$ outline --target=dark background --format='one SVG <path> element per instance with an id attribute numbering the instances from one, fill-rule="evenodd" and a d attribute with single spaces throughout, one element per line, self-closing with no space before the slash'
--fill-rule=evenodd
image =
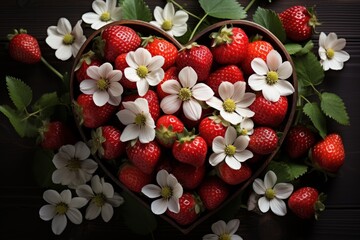
<path id="1" fill-rule="evenodd" d="M 360 137 L 359 132 L 360 115 L 358 110 L 360 87 L 359 79 L 360 63 L 360 31 L 359 22 L 360 0 L 319 0 L 315 1 L 275 0 L 269 5 L 264 1 L 258 1 L 265 7 L 269 7 L 277 12 L 298 4 L 309 6 L 316 6 L 317 15 L 322 25 L 317 27 L 317 31 L 327 33 L 334 32 L 348 41 L 345 49 L 351 57 L 342 71 L 326 71 L 324 88 L 339 95 L 345 101 L 352 125 L 343 127 L 329 120 L 330 132 L 338 132 L 342 135 L 346 151 L 345 163 L 336 176 L 323 185 L 321 190 L 327 194 L 326 209 L 318 221 L 302 221 L 296 218 L 290 213 L 285 217 L 277 217 L 272 214 L 258 215 L 244 210 L 239 212 L 240 225 L 239 234 L 245 239 L 360 239 L 360 174 Z M 144 236 L 134 235 L 117 216 L 116 211 L 112 220 L 108 224 L 99 219 L 91 221 L 84 221 L 79 227 L 69 222 L 62 235 L 56 236 L 52 233 L 50 223 L 40 219 L 38 213 L 41 206 L 45 204 L 42 195 L 45 189 L 37 184 L 32 171 L 34 152 L 36 148 L 33 140 L 19 138 L 4 115 L 0 115 L 0 239 L 91 239 L 95 238 L 118 239 L 126 237 L 131 239 L 200 239 L 204 235 L 211 232 L 210 225 L 219 219 L 211 218 L 195 228 L 192 232 L 185 236 L 171 225 L 159 218 L 158 222 L 159 226 L 152 236 Z M 18 77 L 34 88 L 34 98 L 46 92 L 56 90 L 60 85 L 59 79 L 40 63 L 34 66 L 29 66 L 13 61 L 8 55 L 6 48 L 6 34 L 11 32 L 15 28 L 25 28 L 39 40 L 44 57 L 61 72 L 70 71 L 73 61 L 61 62 L 55 58 L 55 51 L 49 48 L 45 42 L 47 26 L 55 25 L 60 17 L 66 17 L 74 25 L 83 13 L 92 11 L 91 0 L 64 0 L 60 1 L 38 0 L 9 0 L 0 2 L 0 104 L 10 104 L 5 83 L 5 75 Z M 180 1 L 189 11 L 201 14 L 197 1 L 186 0 Z M 166 1 L 147 1 L 152 11 L 156 5 L 164 6 Z M 245 7 L 249 1 L 240 1 Z M 313 39 L 317 45 L 318 34 Z M 249 19 L 252 15 L 250 10 Z"/>

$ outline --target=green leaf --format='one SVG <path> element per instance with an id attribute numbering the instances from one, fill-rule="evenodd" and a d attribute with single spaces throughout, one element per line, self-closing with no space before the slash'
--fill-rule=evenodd
<path id="1" fill-rule="evenodd" d="M 319 132 L 320 136 L 324 138 L 325 137 L 327 133 L 326 124 L 326 118 L 324 114 L 317 103 L 306 103 L 303 108 L 303 112 L 309 117 L 315 127 Z"/>
<path id="2" fill-rule="evenodd" d="M 32 91 L 30 87 L 22 81 L 19 79 L 13 77 L 7 76 L 6 77 L 6 82 L 9 95 L 10 98 L 16 107 L 17 109 L 22 111 L 31 103 L 32 99 Z"/>
<path id="3" fill-rule="evenodd" d="M 289 166 L 290 174 L 292 179 L 291 181 L 300 177 L 307 172 L 308 168 L 305 164 L 301 164 L 292 162 L 287 162 L 288 168 Z"/>
<path id="4" fill-rule="evenodd" d="M 35 111 L 51 107 L 58 105 L 60 102 L 56 92 L 52 92 L 50 93 L 46 93 L 41 96 L 40 97 L 35 103 L 34 102 L 33 108 Z"/>
<path id="5" fill-rule="evenodd" d="M 281 42 L 285 42 L 286 38 L 286 34 L 281 22 L 277 14 L 277 13 L 272 10 L 259 7 L 258 7 L 254 15 L 253 16 L 253 21 L 258 24 L 264 27 L 274 34 Z"/>
<path id="6" fill-rule="evenodd" d="M 52 174 L 53 172 L 56 168 L 53 163 L 52 160 L 54 155 L 53 151 L 42 149 L 38 149 L 40 150 L 36 151 L 34 156 L 32 169 L 34 177 L 34 178 L 39 186 L 49 188 L 54 186 L 52 185 L 56 185 L 52 182 Z"/>
<path id="7" fill-rule="evenodd" d="M 340 124 L 345 125 L 349 125 L 349 117 L 344 103 L 342 99 L 337 95 L 333 93 L 325 92 L 321 94 L 321 104 L 320 102 L 321 109 L 325 114 L 328 117 L 333 119 L 339 123 Z"/>
<path id="8" fill-rule="evenodd" d="M 151 11 L 149 7 L 145 2 L 144 0 L 123 0 L 122 2 L 121 0 L 122 7 L 123 19 L 142 20 L 146 22 L 148 22 L 152 20 L 152 15 Z"/>
<path id="9" fill-rule="evenodd" d="M 301 44 L 293 43 L 288 43 L 284 45 L 287 51 L 290 55 L 293 55 L 300 51 L 302 49 L 302 45 Z"/>
<path id="10" fill-rule="evenodd" d="M 271 170 L 276 174 L 277 178 L 277 183 L 281 182 L 285 183 L 286 182 L 292 181 L 292 177 L 290 168 L 287 164 L 283 162 L 271 161 L 268 166 L 268 170 Z"/>
<path id="11" fill-rule="evenodd" d="M 199 0 L 200 5 L 207 15 L 217 18 L 224 19 L 235 19 L 233 20 L 243 19 L 247 17 L 246 13 L 242 6 L 240 5 L 238 1 L 234 0 L 211 0 L 213 1 L 205 0 Z"/>
<path id="12" fill-rule="evenodd" d="M 306 54 L 301 56 L 293 57 L 293 59 L 296 71 L 297 77 L 299 82 L 302 82 L 302 85 L 305 86 L 318 85 L 322 83 L 324 79 L 324 71 L 317 58 L 314 53 L 310 52 Z"/>
<path id="13" fill-rule="evenodd" d="M 296 53 L 297 56 L 301 56 L 306 54 L 310 52 L 310 50 L 311 52 L 314 46 L 314 44 L 310 39 L 302 48 L 301 50 Z"/>

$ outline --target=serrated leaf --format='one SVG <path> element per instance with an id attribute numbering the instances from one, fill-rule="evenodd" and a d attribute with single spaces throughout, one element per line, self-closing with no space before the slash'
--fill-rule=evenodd
<path id="1" fill-rule="evenodd" d="M 295 66 L 297 77 L 299 82 L 302 82 L 302 86 L 318 85 L 322 83 L 324 79 L 324 71 L 317 58 L 314 53 L 310 52 L 306 54 L 301 56 L 294 57 L 293 59 Z"/>
<path id="2" fill-rule="evenodd" d="M 290 172 L 290 173 L 292 180 L 299 178 L 301 176 L 307 172 L 308 168 L 306 165 L 302 164 L 300 164 L 292 162 L 287 162 L 286 164 L 288 165 Z"/>
<path id="3" fill-rule="evenodd" d="M 150 9 L 148 5 L 142 0 L 124 0 L 120 2 L 122 6 L 123 19 L 142 20 L 146 22 L 150 22 L 152 19 L 152 14 Z"/>
<path id="4" fill-rule="evenodd" d="M 242 19 L 246 18 L 247 16 L 245 11 L 238 1 L 234 0 L 211 0 L 213 1 L 205 0 L 199 0 L 200 5 L 207 15 L 217 18 L 224 19 L 231 19 L 235 20 Z"/>
<path id="5" fill-rule="evenodd" d="M 314 126 L 318 131 L 321 137 L 325 137 L 327 133 L 326 124 L 326 118 L 324 114 L 317 103 L 306 103 L 303 108 L 303 112 L 309 117 Z"/>
<path id="6" fill-rule="evenodd" d="M 314 44 L 310 39 L 302 48 L 301 50 L 296 53 L 297 56 L 301 56 L 306 54 L 310 52 L 310 50 L 311 52 L 314 46 Z"/>
<path id="7" fill-rule="evenodd" d="M 9 95 L 10 98 L 15 106 L 18 110 L 22 111 L 31 103 L 32 99 L 32 91 L 30 87 L 22 81 L 19 79 L 10 76 L 6 76 L 6 83 Z"/>
<path id="8" fill-rule="evenodd" d="M 281 182 L 283 183 L 287 182 L 292 181 L 292 177 L 290 168 L 289 167 L 286 163 L 283 162 L 271 161 L 268 166 L 268 170 L 271 170 L 276 174 L 277 178 L 277 183 Z"/>
<path id="9" fill-rule="evenodd" d="M 293 55 L 298 52 L 302 49 L 302 46 L 300 44 L 294 43 L 288 43 L 284 45 L 287 51 L 290 55 Z"/>
<path id="10" fill-rule="evenodd" d="M 328 117 L 333 119 L 339 123 L 343 125 L 348 125 L 350 124 L 349 119 L 348 113 L 347 113 L 345 105 L 342 99 L 337 95 L 333 93 L 325 92 L 321 94 L 321 104 L 320 102 L 321 109 L 325 114 Z"/>
<path id="11" fill-rule="evenodd" d="M 46 93 L 41 96 L 40 97 L 35 103 L 34 102 L 33 108 L 35 111 L 51 107 L 58 105 L 60 102 L 56 92 L 51 92 L 53 93 Z"/>
<path id="12" fill-rule="evenodd" d="M 277 13 L 272 10 L 259 7 L 258 7 L 254 15 L 253 16 L 253 21 L 258 24 L 264 27 L 274 34 L 281 42 L 285 42 L 286 38 L 286 34 L 281 22 L 277 14 Z"/>

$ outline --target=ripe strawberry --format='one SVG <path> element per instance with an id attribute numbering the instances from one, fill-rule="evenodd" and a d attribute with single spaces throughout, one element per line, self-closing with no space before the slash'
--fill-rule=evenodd
<path id="1" fill-rule="evenodd" d="M 205 164 L 199 167 L 195 167 L 191 165 L 179 162 L 177 162 L 173 164 L 171 173 L 175 176 L 178 181 L 183 187 L 183 188 L 188 190 L 192 190 L 199 186 L 199 185 L 202 181 L 205 175 L 206 169 Z"/>
<path id="2" fill-rule="evenodd" d="M 250 178 L 252 174 L 252 170 L 251 169 L 246 163 L 242 163 L 240 168 L 239 170 L 235 170 L 229 167 L 226 163 L 227 162 L 222 162 L 216 166 L 218 176 L 226 183 L 230 185 L 236 185 L 246 181 L 246 180 Z"/>
<path id="3" fill-rule="evenodd" d="M 162 115 L 156 122 L 156 138 L 159 143 L 163 146 L 170 149 L 177 138 L 177 133 L 179 133 L 183 132 L 184 128 L 184 124 L 177 117 L 173 115 Z"/>
<path id="4" fill-rule="evenodd" d="M 41 52 L 37 39 L 31 35 L 27 33 L 27 31 L 23 29 L 18 30 L 14 30 L 14 34 L 10 34 L 8 35 L 9 43 L 9 53 L 12 58 L 17 61 L 28 64 L 33 64 L 39 62 L 41 59 Z"/>
<path id="5" fill-rule="evenodd" d="M 152 141 L 148 143 L 141 143 L 140 141 L 136 141 L 135 145 L 130 144 L 126 149 L 126 153 L 130 161 L 138 168 L 143 172 L 147 174 L 151 174 L 154 170 L 160 158 L 161 150 L 159 146 L 156 141 Z"/>
<path id="6" fill-rule="evenodd" d="M 105 125 L 107 126 L 102 126 L 91 132 L 91 153 L 93 154 L 97 153 L 101 158 L 109 160 L 118 158 L 120 156 L 125 152 L 125 144 L 120 141 L 121 131 L 113 126 L 109 125 Z"/>
<path id="7" fill-rule="evenodd" d="M 257 154 L 264 155 L 269 154 L 276 150 L 278 146 L 278 138 L 275 131 L 276 130 L 271 129 L 273 128 L 260 126 L 261 127 L 255 127 L 254 130 L 253 134 L 250 136 L 250 140 L 248 145 L 248 149 L 253 152 Z"/>
<path id="8" fill-rule="evenodd" d="M 165 60 L 164 64 L 162 67 L 165 71 L 170 67 L 174 65 L 178 54 L 178 50 L 177 50 L 176 46 L 167 40 L 162 38 L 153 36 L 149 36 L 142 42 L 142 46 L 150 52 L 152 56 L 163 56 Z"/>
<path id="9" fill-rule="evenodd" d="M 200 198 L 205 208 L 209 210 L 212 210 L 220 206 L 221 203 L 223 203 L 229 194 L 229 186 L 226 184 L 219 178 L 215 176 L 212 176 L 207 178 L 203 181 L 199 187 L 198 192 Z"/>
<path id="10" fill-rule="evenodd" d="M 306 155 L 311 147 L 313 147 L 316 141 L 315 134 L 315 133 L 305 126 L 301 125 L 296 125 L 291 128 L 288 133 L 285 139 L 284 146 L 285 146 L 285 150 L 291 158 L 295 159 Z"/>
<path id="11" fill-rule="evenodd" d="M 146 185 L 150 183 L 152 179 L 152 175 L 146 174 L 139 169 L 133 165 L 129 163 L 124 163 L 119 169 L 118 174 L 118 178 L 120 182 L 124 185 L 130 190 L 135 192 L 140 193 L 142 188 Z"/>
<path id="12" fill-rule="evenodd" d="M 227 65 L 217 69 L 209 75 L 209 76 L 205 83 L 214 91 L 215 95 L 215 96 L 219 96 L 218 89 L 219 86 L 222 82 L 227 81 L 234 84 L 235 82 L 240 81 L 245 81 L 243 74 L 240 68 L 235 65 Z"/>
<path id="13" fill-rule="evenodd" d="M 87 69 L 91 66 L 100 66 L 103 62 L 99 59 L 96 56 L 94 52 L 90 50 L 90 51 L 83 55 L 79 61 L 75 71 L 76 79 L 77 79 L 79 83 L 84 80 L 86 79 L 90 79 L 90 78 L 87 73 Z"/>
<path id="14" fill-rule="evenodd" d="M 79 124 L 84 126 L 88 128 L 96 128 L 101 126 L 108 121 L 109 121 L 116 111 L 118 107 L 107 103 L 100 107 L 95 105 L 92 95 L 80 94 L 74 103 L 75 115 L 78 120 Z"/>
<path id="15" fill-rule="evenodd" d="M 198 128 L 199 134 L 206 142 L 208 147 L 212 148 L 212 143 L 214 138 L 218 136 L 220 136 L 224 137 L 227 128 L 227 124 L 223 121 L 221 117 L 217 116 L 208 116 L 203 118 L 202 119 Z"/>
<path id="16" fill-rule="evenodd" d="M 121 70 L 122 73 L 124 73 L 125 68 L 129 67 L 129 66 L 126 61 L 126 59 L 127 53 L 121 53 L 123 54 L 119 54 L 115 59 L 114 66 L 115 69 L 120 70 Z M 122 77 L 119 82 L 125 89 L 132 89 L 130 90 L 137 89 L 137 87 L 136 82 L 133 82 L 129 80 L 125 77 L 125 74 L 123 74 Z"/>
<path id="17" fill-rule="evenodd" d="M 311 38 L 315 26 L 319 25 L 313 8 L 306 8 L 305 6 L 297 5 L 289 8 L 285 10 L 279 14 L 280 21 L 281 21 L 286 33 L 287 37 L 291 40 L 298 42 L 306 40 Z"/>
<path id="18" fill-rule="evenodd" d="M 249 109 L 256 113 L 252 118 L 255 124 L 260 125 L 266 126 L 274 128 L 278 127 L 283 121 L 286 115 L 288 107 L 288 101 L 286 96 L 280 96 L 280 99 L 276 102 L 268 101 L 261 93 L 256 95 L 255 101 L 249 106 Z"/>
<path id="19" fill-rule="evenodd" d="M 182 196 L 179 199 L 180 209 L 179 213 L 175 213 L 168 210 L 166 212 L 167 215 L 173 219 L 179 224 L 182 225 L 186 225 L 190 224 L 195 221 L 198 217 L 201 211 L 201 208 L 198 202 L 198 201 L 194 195 L 188 192 L 184 192 Z"/>
<path id="20" fill-rule="evenodd" d="M 101 35 L 102 40 L 106 42 L 103 50 L 105 59 L 110 62 L 114 62 L 116 57 L 121 54 L 136 50 L 141 45 L 141 39 L 139 35 L 131 28 L 126 26 L 120 25 L 112 25 L 105 28 Z"/>
<path id="21" fill-rule="evenodd" d="M 217 32 L 212 33 L 209 38 L 212 38 L 211 47 L 211 51 L 213 55 L 215 61 L 220 64 L 238 64 L 244 60 L 247 54 L 247 48 L 249 41 L 248 37 L 245 32 L 241 28 L 237 27 L 230 27 L 224 26 Z"/>
<path id="22" fill-rule="evenodd" d="M 321 194 L 318 193 L 318 190 L 312 187 L 302 187 L 292 193 L 288 200 L 288 206 L 291 211 L 297 216 L 300 218 L 305 219 L 309 219 L 315 217 L 316 220 L 321 211 L 325 210 L 325 205 L 321 202 L 323 202 L 325 198 L 325 195 Z"/>
<path id="23" fill-rule="evenodd" d="M 45 149 L 56 150 L 57 150 L 62 146 L 68 144 L 72 144 L 76 142 L 75 137 L 71 129 L 64 123 L 60 121 L 45 121 L 42 126 L 39 130 L 39 137 L 37 140 L 41 147 Z"/>
<path id="24" fill-rule="evenodd" d="M 273 49 L 272 45 L 268 42 L 263 40 L 258 40 L 249 43 L 247 49 L 247 54 L 245 58 L 241 63 L 241 68 L 246 75 L 250 75 L 254 72 L 251 66 L 251 63 L 254 58 L 260 58 L 266 61 L 266 58 L 269 52 Z"/>
<path id="25" fill-rule="evenodd" d="M 176 140 L 172 147 L 172 151 L 174 158 L 181 162 L 189 164 L 194 166 L 199 167 L 203 165 L 205 161 L 207 152 L 207 145 L 205 141 L 201 136 L 190 133 L 185 130 L 182 135 L 178 140 Z"/>
<path id="26" fill-rule="evenodd" d="M 317 143 L 315 145 L 312 149 L 311 153 L 311 157 L 313 162 L 315 166 L 326 171 L 331 172 L 337 172 L 344 162 L 345 158 L 345 152 L 344 147 L 341 136 L 335 132 L 331 134 L 327 135 L 324 139 Z"/>
<path id="27" fill-rule="evenodd" d="M 177 67 L 175 66 L 173 66 L 169 68 L 165 71 L 165 74 L 163 80 L 157 85 L 156 86 L 156 92 L 158 96 L 158 98 L 161 100 L 166 96 L 170 94 L 164 92 L 162 89 L 162 85 L 165 81 L 170 80 L 175 80 L 179 81 L 178 76 L 178 72 L 179 72 Z"/>
<path id="28" fill-rule="evenodd" d="M 187 66 L 193 67 L 198 76 L 198 82 L 204 81 L 208 78 L 211 68 L 213 61 L 213 56 L 210 50 L 207 46 L 198 44 L 194 42 L 179 51 L 176 61 L 176 65 L 179 70 Z"/>

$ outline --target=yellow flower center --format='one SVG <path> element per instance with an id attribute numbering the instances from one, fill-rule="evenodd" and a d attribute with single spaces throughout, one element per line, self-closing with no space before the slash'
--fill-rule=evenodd
<path id="1" fill-rule="evenodd" d="M 271 85 L 276 84 L 278 80 L 278 76 L 277 72 L 273 71 L 269 71 L 267 74 L 266 80 L 267 84 Z"/>
<path id="2" fill-rule="evenodd" d="M 79 159 L 75 158 L 71 159 L 67 162 L 67 163 L 66 167 L 71 171 L 75 171 L 81 168 L 81 163 Z"/>
<path id="3" fill-rule="evenodd" d="M 96 206 L 101 207 L 105 204 L 106 200 L 106 198 L 104 194 L 100 193 L 101 194 L 97 194 L 92 198 L 92 202 L 95 203 Z"/>
<path id="4" fill-rule="evenodd" d="M 229 234 L 225 233 L 224 233 L 220 235 L 218 239 L 221 240 L 231 240 L 231 236 Z"/>
<path id="5" fill-rule="evenodd" d="M 233 145 L 230 144 L 226 146 L 225 149 L 225 154 L 229 156 L 233 156 L 234 155 L 236 151 L 236 147 Z"/>
<path id="6" fill-rule="evenodd" d="M 268 188 L 265 192 L 265 194 L 266 198 L 270 200 L 274 198 L 275 196 L 275 192 L 272 188 Z"/>
<path id="7" fill-rule="evenodd" d="M 171 20 L 165 20 L 161 26 L 163 30 L 167 31 L 172 29 L 173 24 Z"/>
<path id="8" fill-rule="evenodd" d="M 326 54 L 329 59 L 332 59 L 334 57 L 335 51 L 331 48 L 330 48 L 326 50 Z"/>
<path id="9" fill-rule="evenodd" d="M 138 67 L 137 72 L 138 76 L 141 78 L 143 78 L 147 76 L 148 72 L 148 68 L 146 66 L 142 65 Z"/>
<path id="10" fill-rule="evenodd" d="M 172 189 L 170 187 L 166 186 L 161 189 L 161 194 L 162 198 L 167 199 L 169 199 L 172 195 Z"/>
<path id="11" fill-rule="evenodd" d="M 240 135 L 247 135 L 248 133 L 247 129 L 243 128 L 241 128 L 239 132 Z"/>
<path id="12" fill-rule="evenodd" d="M 104 22 L 106 22 L 110 20 L 111 18 L 111 16 L 109 12 L 103 12 L 100 17 L 100 20 Z"/>
<path id="13" fill-rule="evenodd" d="M 139 113 L 141 114 L 137 114 L 135 117 L 135 122 L 134 120 L 135 124 L 142 126 L 145 125 L 146 119 L 146 118 L 143 114 Z"/>
<path id="14" fill-rule="evenodd" d="M 106 79 L 102 79 L 104 78 L 100 79 L 97 81 L 97 88 L 102 91 L 107 90 L 109 86 L 109 81 Z"/>
<path id="15" fill-rule="evenodd" d="M 236 107 L 235 101 L 229 98 L 227 99 L 223 102 L 223 107 L 226 112 L 230 112 L 230 113 L 235 111 Z"/>
<path id="16" fill-rule="evenodd" d="M 178 97 L 183 101 L 187 101 L 191 99 L 192 93 L 190 89 L 185 87 L 183 88 L 181 88 L 178 94 Z"/>
<path id="17" fill-rule="evenodd" d="M 69 207 L 68 206 L 66 203 L 61 202 L 59 203 L 55 206 L 56 213 L 59 215 L 62 215 L 66 213 Z"/>
<path id="18" fill-rule="evenodd" d="M 71 45 L 75 40 L 74 36 L 72 34 L 68 33 L 64 35 L 63 39 L 63 43 L 66 45 Z"/>

